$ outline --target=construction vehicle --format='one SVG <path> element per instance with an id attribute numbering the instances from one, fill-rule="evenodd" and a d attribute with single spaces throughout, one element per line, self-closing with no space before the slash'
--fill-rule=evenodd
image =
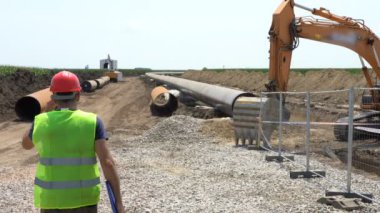
<path id="1" fill-rule="evenodd" d="M 270 56 L 269 81 L 266 85 L 267 90 L 271 92 L 280 91 L 287 91 L 292 52 L 299 44 L 299 38 L 303 38 L 345 47 L 357 53 L 362 65 L 362 71 L 366 80 L 368 88 L 373 88 L 378 87 L 376 84 L 378 77 L 380 80 L 380 62 L 379 58 L 380 50 L 380 42 L 378 37 L 365 25 L 363 20 L 359 20 L 344 16 L 335 15 L 325 8 L 315 9 L 309 8 L 295 3 L 294 0 L 283 0 L 274 13 L 271 27 L 269 32 L 270 46 Z M 380 95 L 378 90 L 369 90 L 362 97 L 361 109 L 373 110 L 359 114 L 354 116 L 354 122 L 359 123 L 362 128 L 354 128 L 354 137 L 368 133 L 376 136 L 380 136 L 380 126 L 371 125 L 370 128 L 365 127 L 370 123 L 374 124 L 379 123 L 380 115 Z M 348 129 L 347 125 L 334 125 L 334 131 L 335 135 L 338 140 L 346 141 L 348 136 Z M 312 14 L 326 19 L 323 20 L 310 17 L 295 17 L 294 7 L 309 11 Z M 370 71 L 364 64 L 364 60 L 368 62 L 372 68 Z M 348 118 L 341 118 L 337 122 L 347 123 Z"/>
<path id="2" fill-rule="evenodd" d="M 107 71 L 104 75 L 109 77 L 111 82 L 118 82 L 123 80 L 123 73 L 122 73 L 119 71 Z"/>

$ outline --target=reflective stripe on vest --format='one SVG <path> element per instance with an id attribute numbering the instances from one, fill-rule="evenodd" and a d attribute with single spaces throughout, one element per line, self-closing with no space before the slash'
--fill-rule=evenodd
<path id="1" fill-rule="evenodd" d="M 100 179 L 99 177 L 94 179 L 89 180 L 75 181 L 59 181 L 61 182 L 55 181 L 43 181 L 36 177 L 34 183 L 38 186 L 45 189 L 63 189 L 82 188 L 86 188 L 95 186 L 100 183 Z"/>
<path id="2" fill-rule="evenodd" d="M 61 165 L 78 165 L 76 166 L 85 165 L 92 165 L 97 163 L 96 157 L 93 157 L 89 158 L 40 158 L 40 162 L 41 164 L 46 166 Z"/>

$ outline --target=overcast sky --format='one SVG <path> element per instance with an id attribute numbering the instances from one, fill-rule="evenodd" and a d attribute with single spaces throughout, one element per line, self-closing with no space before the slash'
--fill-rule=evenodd
<path id="1" fill-rule="evenodd" d="M 273 12 L 282 0 L 123 0 L 0 0 L 0 64 L 54 68 L 83 68 L 88 65 L 92 68 L 99 68 L 99 60 L 110 54 L 112 58 L 117 59 L 120 68 L 148 67 L 154 69 L 200 69 L 204 67 L 213 68 L 267 68 L 269 64 L 268 58 L 269 42 L 267 38 Z M 360 67 L 360 61 L 355 53 L 341 47 L 309 41 L 302 39 L 299 48 L 293 52 L 292 68 L 307 68 Z M 380 17 L 378 13 L 380 1 L 376 0 L 298 0 L 297 3 L 313 8 L 325 7 L 336 14 L 365 20 L 366 24 L 379 36 L 380 30 Z M 310 15 L 308 13 L 296 8 L 296 16 Z"/>

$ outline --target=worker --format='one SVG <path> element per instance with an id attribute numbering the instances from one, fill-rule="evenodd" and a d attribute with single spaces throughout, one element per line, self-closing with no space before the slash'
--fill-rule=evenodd
<path id="1" fill-rule="evenodd" d="M 37 165 L 34 186 L 34 204 L 36 208 L 40 208 L 42 213 L 65 212 L 76 213 L 80 213 L 84 212 L 89 213 L 97 212 L 97 204 L 100 198 L 101 187 L 99 170 L 96 158 L 98 156 L 105 178 L 109 181 L 115 195 L 118 212 L 124 212 L 120 190 L 120 181 L 116 170 L 115 163 L 106 145 L 107 136 L 101 119 L 94 114 L 79 110 L 77 105 L 80 98 L 80 91 L 81 89 L 78 77 L 73 73 L 66 71 L 62 71 L 53 76 L 50 87 L 52 101 L 56 106 L 54 110 L 37 115 L 31 128 L 24 135 L 22 141 L 23 148 L 28 150 L 34 147 L 39 155 L 39 161 Z"/>

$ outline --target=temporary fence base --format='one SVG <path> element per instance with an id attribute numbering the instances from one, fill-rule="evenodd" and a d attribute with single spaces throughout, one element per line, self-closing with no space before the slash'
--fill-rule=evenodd
<path id="1" fill-rule="evenodd" d="M 326 177 L 326 172 L 324 171 L 316 171 L 312 170 L 314 171 L 291 171 L 290 173 L 290 177 L 291 179 L 306 178 L 313 178 Z"/>
<path id="2" fill-rule="evenodd" d="M 247 149 L 249 150 L 264 151 L 268 151 L 268 149 L 263 148 L 265 147 L 254 145 L 247 145 Z"/>
<path id="3" fill-rule="evenodd" d="M 281 156 L 275 155 L 277 156 L 265 156 L 265 160 L 268 161 L 275 161 L 279 162 L 290 161 L 294 161 L 294 156 Z"/>
<path id="4" fill-rule="evenodd" d="M 356 198 L 346 198 L 342 196 L 327 196 L 325 197 L 319 198 L 317 202 L 322 204 L 331 205 L 335 208 L 344 210 L 348 211 L 359 210 L 364 208 L 364 206 L 360 204 L 360 199 Z"/>
<path id="5" fill-rule="evenodd" d="M 242 147 L 243 148 L 247 147 L 247 145 L 243 144 L 235 144 L 235 147 L 238 148 Z"/>
<path id="6" fill-rule="evenodd" d="M 372 203 L 373 198 L 373 194 L 357 193 L 342 192 L 326 191 L 325 195 L 328 196 L 337 196 L 341 195 L 345 197 L 346 198 L 360 198 L 362 202 L 367 203 Z"/>

